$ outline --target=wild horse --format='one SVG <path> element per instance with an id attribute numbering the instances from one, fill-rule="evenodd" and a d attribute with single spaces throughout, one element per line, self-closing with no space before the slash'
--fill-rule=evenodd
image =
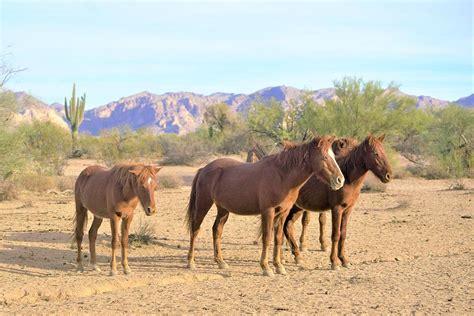
<path id="1" fill-rule="evenodd" d="M 81 248 L 84 230 L 87 225 L 87 210 L 91 211 L 95 217 L 89 231 L 90 261 L 93 269 L 99 271 L 96 261 L 95 243 L 97 236 L 97 232 L 104 218 L 110 219 L 112 239 L 111 275 L 117 275 L 116 258 L 116 252 L 119 246 L 119 225 L 121 219 L 121 236 L 122 264 L 125 274 L 129 274 L 131 270 L 128 264 L 128 238 L 130 226 L 134 215 L 134 211 L 140 201 L 146 215 L 150 216 L 156 212 L 154 193 L 156 186 L 156 174 L 162 168 L 149 165 L 137 164 L 120 164 L 109 170 L 100 166 L 90 166 L 82 171 L 76 181 L 75 188 L 75 198 L 76 210 L 74 224 L 74 237 L 77 243 L 77 268 L 79 272 L 84 270 L 82 261 Z"/>
<path id="2" fill-rule="evenodd" d="M 369 170 L 373 172 L 383 183 L 389 182 L 392 177 L 392 171 L 383 147 L 384 135 L 377 137 L 369 135 L 363 142 L 356 146 L 345 156 L 338 159 L 338 163 L 345 177 L 345 183 L 341 190 L 337 191 L 331 190 L 326 184 L 315 177 L 311 177 L 300 190 L 299 195 L 294 207 L 291 209 L 284 226 L 284 231 L 286 236 L 290 243 L 296 262 L 300 263 L 300 252 L 298 248 L 294 234 L 294 222 L 300 215 L 303 210 L 323 212 L 331 209 L 332 217 L 332 245 L 330 258 L 333 269 L 338 269 L 341 260 L 343 267 L 349 266 L 349 261 L 345 253 L 345 241 L 349 217 L 358 198 L 366 175 Z"/>
<path id="3" fill-rule="evenodd" d="M 286 273 L 280 259 L 283 236 L 283 227 L 284 221 L 290 209 L 296 201 L 299 190 L 310 177 L 314 175 L 334 191 L 340 188 L 344 185 L 344 178 L 335 160 L 331 147 L 334 137 L 317 137 L 309 142 L 298 145 L 287 146 L 282 152 L 268 156 L 255 163 L 245 163 L 226 158 L 218 159 L 199 169 L 193 181 L 186 217 L 190 234 L 190 244 L 188 256 L 188 268 L 195 269 L 194 251 L 196 238 L 202 222 L 212 205 L 216 204 L 218 212 L 213 228 L 214 258 L 220 268 L 228 268 L 222 256 L 221 245 L 221 239 L 223 227 L 229 216 L 230 212 L 240 215 L 261 215 L 263 238 L 260 264 L 264 275 L 273 276 L 273 271 L 268 264 L 267 254 L 274 223 L 276 221 L 274 253 L 273 263 L 278 273 L 282 274 Z"/>

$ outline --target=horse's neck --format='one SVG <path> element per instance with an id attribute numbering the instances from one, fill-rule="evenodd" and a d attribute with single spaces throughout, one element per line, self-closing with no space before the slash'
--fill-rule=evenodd
<path id="1" fill-rule="evenodd" d="M 287 172 L 283 172 L 283 179 L 287 181 L 290 188 L 293 188 L 302 186 L 310 178 L 312 174 L 312 170 L 308 167 L 306 166 L 303 168 L 293 168 Z"/>
<path id="2" fill-rule="evenodd" d="M 362 184 L 365 178 L 368 171 L 367 167 L 366 167 L 364 162 L 363 157 L 354 151 L 353 151 L 348 155 L 358 155 L 349 159 L 343 159 L 341 169 L 346 179 L 346 184 L 351 184 L 357 186 Z"/>

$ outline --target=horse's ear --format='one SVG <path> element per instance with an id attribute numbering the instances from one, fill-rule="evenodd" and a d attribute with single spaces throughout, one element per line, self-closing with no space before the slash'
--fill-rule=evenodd
<path id="1" fill-rule="evenodd" d="M 374 140 L 374 137 L 370 132 L 367 137 L 368 142 L 371 146 L 372 145 Z"/>
<path id="2" fill-rule="evenodd" d="M 382 135 L 378 137 L 378 140 L 383 143 L 385 138 L 385 134 L 382 134 Z"/>
<path id="3" fill-rule="evenodd" d="M 129 170 L 129 172 L 137 176 L 139 175 L 142 170 L 138 169 L 140 170 L 134 169 L 133 170 Z"/>
<path id="4" fill-rule="evenodd" d="M 154 169 L 155 173 L 157 173 L 164 167 L 159 166 L 155 166 Z"/>

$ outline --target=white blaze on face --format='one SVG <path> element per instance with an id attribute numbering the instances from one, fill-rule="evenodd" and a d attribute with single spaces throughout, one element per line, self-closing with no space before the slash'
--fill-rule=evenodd
<path id="1" fill-rule="evenodd" d="M 339 173 L 342 175 L 342 173 L 340 169 L 338 164 L 335 159 L 335 155 L 332 149 L 332 148 L 331 146 L 328 150 L 328 154 L 331 158 L 336 166 Z M 343 177 L 342 182 L 343 185 L 345 179 Z"/>
<path id="2" fill-rule="evenodd" d="M 148 181 L 148 185 L 150 185 L 152 181 L 152 179 L 153 178 L 149 177 L 147 183 Z"/>

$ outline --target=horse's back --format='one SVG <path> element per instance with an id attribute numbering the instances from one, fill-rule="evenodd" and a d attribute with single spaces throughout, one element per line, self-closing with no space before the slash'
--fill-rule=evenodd
<path id="1" fill-rule="evenodd" d="M 75 192 L 76 203 L 80 202 L 83 205 L 88 209 L 94 212 L 95 209 L 103 211 L 105 209 L 107 184 L 110 173 L 110 170 L 102 166 L 94 165 L 85 168 L 76 179 Z"/>

